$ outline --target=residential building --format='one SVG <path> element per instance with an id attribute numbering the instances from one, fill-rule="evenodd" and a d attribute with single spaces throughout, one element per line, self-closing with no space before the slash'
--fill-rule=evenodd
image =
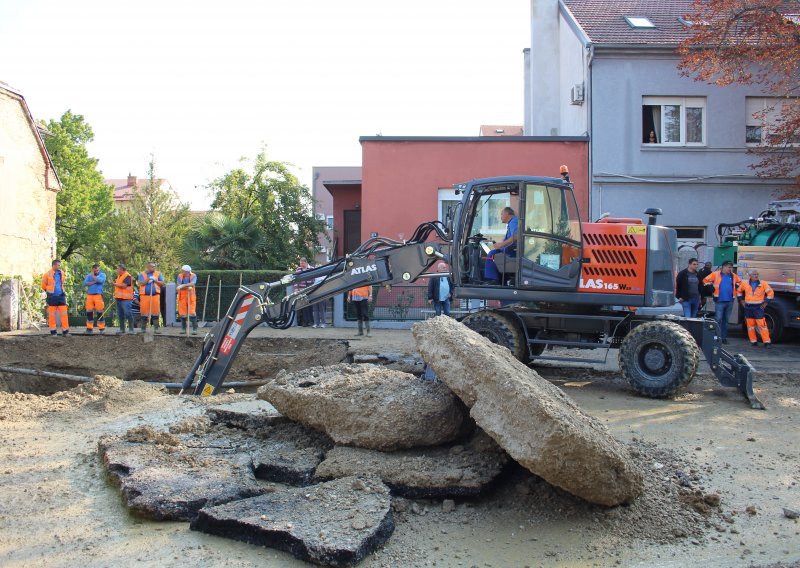
<path id="1" fill-rule="evenodd" d="M 660 223 L 677 228 L 679 241 L 696 249 L 701 259 L 711 259 L 718 223 L 738 221 L 758 214 L 789 181 L 760 179 L 751 167 L 757 160 L 747 149 L 761 142 L 761 125 L 752 114 L 769 103 L 758 86 L 734 85 L 719 87 L 694 80 L 679 73 L 677 46 L 692 31 L 684 16 L 692 11 L 692 0 L 531 0 L 531 49 L 525 51 L 525 134 L 533 136 L 589 136 L 590 218 L 597 218 L 605 212 L 622 217 L 640 217 L 649 206 L 663 209 Z"/>
<path id="2" fill-rule="evenodd" d="M 59 180 L 43 141 L 46 131 L 42 125 L 36 123 L 22 94 L 0 81 L 0 196 L 3 206 L 0 211 L 0 276 L 18 276 L 28 280 L 35 276 L 40 276 L 49 269 L 56 254 L 56 197 L 61 188 Z"/>
<path id="3" fill-rule="evenodd" d="M 480 125 L 479 136 L 524 136 L 524 127 L 521 125 Z"/>
<path id="4" fill-rule="evenodd" d="M 318 265 L 355 250 L 361 244 L 361 219 L 360 202 L 362 170 L 361 166 L 333 166 L 329 167 L 313 167 L 312 197 L 314 201 L 314 212 L 318 219 L 325 221 L 327 230 L 319 235 L 320 248 L 315 259 Z M 337 198 L 334 205 L 334 194 Z"/>
<path id="5" fill-rule="evenodd" d="M 123 178 L 105 179 L 105 183 L 114 187 L 114 205 L 118 208 L 124 206 L 129 203 L 137 191 L 147 187 L 150 182 L 149 178 L 140 179 L 133 175 L 128 174 L 127 178 Z M 157 177 L 154 181 L 160 189 L 168 192 L 175 196 L 175 200 L 179 200 L 176 192 L 168 180 Z"/>

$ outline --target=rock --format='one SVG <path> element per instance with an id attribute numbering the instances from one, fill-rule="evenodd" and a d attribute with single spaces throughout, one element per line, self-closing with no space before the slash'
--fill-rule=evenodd
<path id="1" fill-rule="evenodd" d="M 212 424 L 208 416 L 202 415 L 198 416 L 191 416 L 183 419 L 169 427 L 169 432 L 173 434 L 184 434 L 186 433 L 201 434 L 208 432 Z"/>
<path id="2" fill-rule="evenodd" d="M 383 452 L 345 446 L 337 446 L 327 454 L 324 461 L 317 467 L 316 476 L 321 480 L 361 474 L 376 476 L 392 489 L 393 494 L 412 498 L 474 497 L 481 494 L 501 472 L 509 457 L 484 433 L 479 430 L 466 446 L 422 448 L 392 452 Z M 451 451 L 456 447 L 461 449 L 457 452 Z"/>
<path id="3" fill-rule="evenodd" d="M 389 489 L 376 479 L 365 477 L 363 489 L 354 489 L 354 478 L 348 477 L 306 488 L 293 488 L 203 509 L 191 524 L 191 529 L 289 552 L 301 560 L 329 566 L 351 566 L 388 540 L 394 530 Z"/>
<path id="4" fill-rule="evenodd" d="M 219 504 L 260 494 L 263 490 L 256 481 L 249 454 L 238 444 L 221 437 L 196 438 L 186 435 L 179 437 L 164 433 L 160 436 L 143 436 L 141 427 L 128 432 L 127 437 L 103 436 L 97 446 L 109 476 L 119 488 L 129 507 L 133 512 L 153 520 L 190 520 L 203 506 Z"/>
<path id="5" fill-rule="evenodd" d="M 451 499 L 445 499 L 442 503 L 442 512 L 445 513 L 450 513 L 454 511 L 455 509 L 455 502 Z"/>
<path id="6" fill-rule="evenodd" d="M 793 519 L 798 519 L 800 516 L 800 511 L 788 508 L 783 508 L 783 513 L 786 518 Z"/>
<path id="7" fill-rule="evenodd" d="M 285 421 L 256 429 L 248 432 L 252 437 L 250 444 L 250 451 L 257 478 L 274 482 L 287 483 L 292 485 L 303 486 L 310 484 L 314 476 L 315 470 L 333 444 L 331 440 L 323 434 L 309 429 L 299 424 Z"/>
<path id="8" fill-rule="evenodd" d="M 266 401 L 258 400 L 246 400 L 208 408 L 206 413 L 213 424 L 220 424 L 239 429 L 252 430 L 282 422 L 288 421 L 285 417 L 281 416 L 275 408 Z"/>
<path id="9" fill-rule="evenodd" d="M 451 318 L 440 316 L 414 325 L 413 334 L 422 357 L 438 376 L 470 409 L 470 415 L 513 459 L 548 482 L 590 502 L 608 506 L 631 502 L 644 491 L 643 473 L 630 457 L 626 448 L 611 436 L 605 426 L 585 413 L 563 392 L 513 357 L 509 350 L 498 346 Z"/>
<path id="10" fill-rule="evenodd" d="M 423 446 L 433 446 L 449 442 L 459 434 L 464 417 L 463 406 L 444 385 L 424 382 L 412 375 L 372 365 L 339 364 L 327 367 L 316 367 L 293 373 L 279 373 L 276 379 L 258 389 L 258 397 L 273 404 L 281 414 L 308 427 L 327 433 L 336 443 L 386 451 Z"/>

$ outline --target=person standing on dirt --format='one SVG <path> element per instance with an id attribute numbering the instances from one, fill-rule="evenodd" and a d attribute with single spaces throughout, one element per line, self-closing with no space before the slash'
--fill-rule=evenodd
<path id="1" fill-rule="evenodd" d="M 683 317 L 692 318 L 696 317 L 699 308 L 700 298 L 700 280 L 697 272 L 699 263 L 696 258 L 691 258 L 687 267 L 678 273 L 676 279 L 676 295 L 683 308 Z"/>
<path id="2" fill-rule="evenodd" d="M 86 333 L 92 334 L 95 322 L 98 330 L 102 333 L 105 329 L 105 324 L 104 315 L 105 307 L 103 297 L 104 286 L 107 280 L 105 273 L 100 270 L 99 264 L 94 264 L 91 271 L 86 277 L 82 286 L 87 287 L 86 304 Z"/>
<path id="3" fill-rule="evenodd" d="M 727 344 L 728 328 L 728 324 L 734 300 L 737 295 L 741 280 L 738 276 L 732 272 L 733 266 L 731 261 L 724 261 L 720 270 L 711 273 L 702 279 L 702 283 L 707 286 L 709 285 L 713 286 L 713 294 L 715 305 L 715 320 L 717 321 L 720 331 L 720 335 L 723 343 Z"/>
<path id="4" fill-rule="evenodd" d="M 192 335 L 197 335 L 198 331 L 198 325 L 196 311 L 196 295 L 197 275 L 193 273 L 189 265 L 183 265 L 180 272 L 177 277 L 177 284 L 178 296 L 177 300 L 179 317 L 181 318 L 183 332 L 187 331 L 188 320 L 191 320 L 192 330 Z"/>
<path id="5" fill-rule="evenodd" d="M 119 330 L 116 334 L 120 335 L 125 333 L 125 323 L 128 322 L 128 334 L 134 334 L 134 325 L 132 313 L 132 303 L 134 295 L 133 283 L 133 279 L 130 273 L 128 272 L 125 264 L 121 263 L 117 265 L 117 276 L 113 284 L 114 288 L 114 296 L 117 306 L 117 312 L 119 323 Z"/>
<path id="6" fill-rule="evenodd" d="M 56 319 L 58 318 L 63 336 L 69 335 L 69 328 L 67 306 L 65 292 L 65 275 L 61 268 L 61 261 L 56 259 L 52 261 L 50 270 L 43 275 L 41 286 L 46 294 L 47 313 L 48 321 L 48 327 L 52 336 L 57 336 L 56 325 Z"/>
<path id="7" fill-rule="evenodd" d="M 768 328 L 766 323 L 764 310 L 768 302 L 774 298 L 774 293 L 768 283 L 760 280 L 758 270 L 750 270 L 748 281 L 742 283 L 738 292 L 741 304 L 745 312 L 748 337 L 753 347 L 758 345 L 756 326 L 765 348 L 771 348 L 771 341 Z"/>
<path id="8" fill-rule="evenodd" d="M 160 313 L 160 298 L 161 290 L 165 285 L 163 276 L 160 272 L 156 270 L 155 263 L 149 261 L 145 271 L 140 273 L 138 277 L 139 287 L 140 315 L 142 326 L 142 330 L 146 331 L 148 323 L 154 325 L 154 333 L 160 333 L 159 327 Z"/>
<path id="9" fill-rule="evenodd" d="M 366 333 L 367 337 L 371 337 L 371 332 L 369 316 L 369 305 L 373 298 L 372 286 L 363 286 L 350 291 L 347 296 L 347 300 L 352 303 L 355 308 L 358 324 L 358 331 L 357 336 L 364 336 L 364 327 L 366 327 Z"/>
<path id="10" fill-rule="evenodd" d="M 428 303 L 433 305 L 435 311 L 435 315 L 440 316 L 443 312 L 445 316 L 450 316 L 450 310 L 452 297 L 453 283 L 449 276 L 441 276 L 439 277 L 429 278 L 427 290 Z M 441 262 L 437 266 L 437 272 L 442 273 L 448 272 L 447 263 Z"/>

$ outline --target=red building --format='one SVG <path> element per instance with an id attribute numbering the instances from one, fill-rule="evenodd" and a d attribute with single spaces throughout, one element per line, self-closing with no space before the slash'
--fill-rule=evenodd
<path id="1" fill-rule="evenodd" d="M 372 136 L 359 138 L 363 149 L 361 179 L 332 180 L 322 183 L 332 196 L 333 225 L 336 238 L 335 257 L 353 250 L 373 233 L 397 239 L 408 238 L 419 223 L 436 219 L 443 220 L 448 206 L 457 198 L 452 186 L 472 179 L 505 175 L 537 175 L 558 177 L 560 164 L 568 165 L 579 206 L 585 219 L 588 212 L 588 137 L 534 137 L 512 136 L 450 137 L 409 137 Z"/>

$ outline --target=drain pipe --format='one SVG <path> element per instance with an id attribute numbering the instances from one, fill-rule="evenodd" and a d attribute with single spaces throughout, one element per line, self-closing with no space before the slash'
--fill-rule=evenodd
<path id="1" fill-rule="evenodd" d="M 88 383 L 94 380 L 92 377 L 68 374 L 32 369 L 12 367 L 0 366 L 0 372 L 26 375 L 59 379 L 80 383 Z M 236 381 L 224 383 L 225 387 L 232 388 L 256 387 L 264 385 L 271 381 L 265 380 L 258 380 L 256 381 Z M 148 384 L 159 385 L 171 390 L 180 390 L 182 387 L 181 383 L 150 381 L 141 381 Z"/>

